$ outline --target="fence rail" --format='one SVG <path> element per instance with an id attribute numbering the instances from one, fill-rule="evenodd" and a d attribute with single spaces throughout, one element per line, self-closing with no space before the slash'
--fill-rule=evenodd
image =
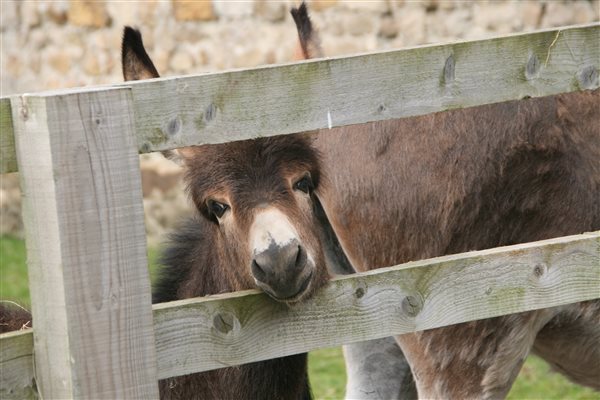
<path id="1" fill-rule="evenodd" d="M 29 274 L 35 329 L 31 332 L 6 334 L 0 337 L 0 397 L 31 397 L 37 388 L 48 398 L 158 398 L 157 379 L 296 353 L 313 349 L 600 297 L 600 232 L 417 262 L 333 281 L 312 300 L 290 309 L 254 291 L 157 305 L 150 310 L 150 283 L 147 269 L 138 153 L 204 143 L 221 142 L 411 116 L 469 106 L 597 88 L 600 65 L 600 23 L 483 40 L 197 76 L 169 78 L 0 99 L 0 173 L 19 171 L 22 185 Z"/>
<path id="2" fill-rule="evenodd" d="M 198 144 L 224 142 L 263 136 L 302 132 L 317 129 L 426 114 L 451 109 L 598 88 L 598 71 L 600 67 L 600 23 L 561 28 L 482 40 L 423 46 L 414 48 L 354 56 L 318 60 L 220 73 L 166 78 L 101 87 L 109 97 L 112 91 L 127 88 L 131 91 L 129 107 L 135 112 L 134 128 L 140 153 Z M 9 99 L 0 99 L 1 125 L 0 144 L 0 173 L 17 171 Z M 27 95 L 22 97 L 65 95 L 96 89 L 91 88 Z"/>
<path id="3" fill-rule="evenodd" d="M 253 290 L 159 304 L 153 307 L 159 379 L 310 351 L 315 349 L 439 327 L 463 322 L 600 298 L 600 231 L 524 244 L 435 258 L 335 279 L 308 302 L 290 308 L 271 300 L 263 293 Z M 31 331 L 0 335 L 0 368 L 3 372 L 0 382 L 3 391 L 30 389 L 33 375 L 33 336 Z"/>

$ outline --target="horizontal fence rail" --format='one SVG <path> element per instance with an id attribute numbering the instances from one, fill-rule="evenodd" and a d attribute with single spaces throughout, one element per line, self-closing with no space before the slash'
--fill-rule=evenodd
<path id="1" fill-rule="evenodd" d="M 299 353 L 321 348 L 444 326 L 469 321 L 600 298 L 600 232 L 590 233 L 430 259 L 335 279 L 308 301 L 299 305 L 288 307 L 255 290 L 178 301 L 154 305 L 154 325 L 159 379 Z M 33 376 L 33 334 L 29 331 L 0 335 L 0 368 L 3 372 L 0 378 L 1 398 L 5 391 L 30 389 Z"/>
<path id="2" fill-rule="evenodd" d="M 203 75 L 165 78 L 103 87 L 108 98 L 113 90 L 130 89 L 139 152 L 148 152 L 197 144 L 216 143 L 273 135 L 294 133 L 374 121 L 420 115 L 456 108 L 598 88 L 600 63 L 600 23 L 560 28 L 483 40 L 424 46 L 409 49 L 312 61 Z M 0 102 L 0 173 L 17 171 L 9 98 L 2 98 Z M 65 91 L 24 96 L 49 96 L 57 93 L 68 94 L 94 89 L 74 89 Z"/>

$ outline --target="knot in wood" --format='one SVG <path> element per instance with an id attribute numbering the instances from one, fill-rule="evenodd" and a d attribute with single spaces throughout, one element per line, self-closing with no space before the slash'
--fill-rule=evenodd
<path id="1" fill-rule="evenodd" d="M 538 58 L 535 54 L 531 54 L 525 68 L 525 76 L 527 80 L 533 79 L 533 78 L 537 77 L 540 67 L 540 62 Z"/>
<path id="2" fill-rule="evenodd" d="M 443 71 L 444 84 L 447 85 L 453 82 L 455 78 L 455 60 L 452 54 L 446 59 Z"/>
<path id="3" fill-rule="evenodd" d="M 543 276 L 547 270 L 547 266 L 543 264 L 536 264 L 533 271 L 535 277 L 539 278 Z"/>
<path id="4" fill-rule="evenodd" d="M 181 129 L 182 123 L 181 117 L 177 116 L 169 121 L 167 127 L 167 133 L 171 136 L 178 134 Z"/>
<path id="5" fill-rule="evenodd" d="M 416 316 L 420 312 L 422 308 L 422 302 L 419 296 L 411 295 L 407 295 L 402 301 L 402 310 L 408 315 L 412 317 Z"/>
<path id="6" fill-rule="evenodd" d="M 214 103 L 211 103 L 206 109 L 204 114 L 204 118 L 206 122 L 208 122 L 212 121 L 215 117 L 217 112 L 217 108 Z"/>
<path id="7" fill-rule="evenodd" d="M 593 89 L 599 87 L 599 78 L 598 71 L 596 67 L 592 65 L 584 67 L 579 73 L 577 77 L 579 84 L 582 89 Z"/>
<path id="8" fill-rule="evenodd" d="M 218 313 L 214 316 L 213 321 L 213 325 L 216 330 L 221 333 L 226 334 L 233 330 L 235 322 L 234 316 L 228 313 L 224 312 L 222 313 Z"/>

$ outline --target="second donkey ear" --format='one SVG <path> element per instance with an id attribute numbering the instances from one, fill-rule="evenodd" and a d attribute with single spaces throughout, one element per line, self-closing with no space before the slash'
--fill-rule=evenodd
<path id="1" fill-rule="evenodd" d="M 157 78 L 159 75 L 153 63 L 147 53 L 144 47 L 141 34 L 139 31 L 128 26 L 124 28 L 122 44 L 122 69 L 124 78 L 126 81 L 146 79 Z"/>
<path id="2" fill-rule="evenodd" d="M 291 9 L 291 14 L 296 25 L 299 41 L 299 45 L 294 58 L 298 60 L 315 58 L 323 56 L 319 37 L 317 32 L 315 29 L 309 16 L 307 7 L 304 1 L 299 7 Z"/>

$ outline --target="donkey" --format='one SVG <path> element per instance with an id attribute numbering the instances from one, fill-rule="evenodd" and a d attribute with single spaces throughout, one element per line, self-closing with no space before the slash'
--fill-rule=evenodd
<path id="1" fill-rule="evenodd" d="M 307 371 L 307 353 L 210 371 L 171 378 L 159 381 L 159 387 L 161 399 L 288 399 L 308 400 L 312 398 Z M 171 242 L 161 260 L 163 266 L 153 292 L 153 302 L 157 303 L 187 298 L 233 291 L 237 289 L 251 287 L 246 283 L 238 284 L 233 277 L 236 271 L 228 267 L 227 257 L 218 235 L 215 235 L 215 223 L 198 216 L 191 218 L 171 236 Z"/>
<path id="2" fill-rule="evenodd" d="M 457 110 L 401 120 L 393 120 L 332 129 L 319 135 L 314 144 L 323 154 L 322 166 L 329 179 L 317 189 L 317 194 L 349 262 L 359 272 L 419 259 L 538 240 L 600 229 L 600 89 L 588 91 Z M 420 398 L 502 398 L 508 393 L 529 351 L 539 355 L 574 382 L 600 390 L 600 299 L 576 304 L 512 315 L 398 336 L 396 340 L 410 363 Z M 305 58 L 320 55 L 319 40 L 309 20 L 296 17 Z"/>
<path id="3" fill-rule="evenodd" d="M 212 223 L 212 231 L 231 266 L 236 266 L 233 289 L 257 286 L 277 300 L 290 304 L 305 300 L 327 280 L 326 260 L 362 271 L 435 256 L 530 241 L 600 229 L 600 138 L 598 132 L 600 90 L 596 90 L 450 111 L 420 117 L 337 128 L 318 134 L 311 146 L 323 156 L 299 163 L 297 146 L 286 147 L 285 140 L 259 152 L 261 141 L 183 148 L 176 153 L 185 168 L 189 191 L 203 221 Z M 527 354 L 533 350 L 574 381 L 600 390 L 599 377 L 600 300 L 512 315 L 398 336 L 396 339 L 411 365 L 420 398 L 502 398 L 507 394 Z M 124 50 L 124 65 L 132 65 L 130 79 L 158 76 L 150 60 L 134 47 Z M 317 41 L 313 31 L 305 30 L 301 38 L 307 56 Z M 274 155 L 290 154 L 286 163 L 273 163 Z M 322 229 L 322 215 L 334 230 Z"/>
<path id="4" fill-rule="evenodd" d="M 320 184 L 320 156 L 306 135 L 256 139 L 221 145 L 190 147 L 166 153 L 185 167 L 185 182 L 198 213 L 173 235 L 162 260 L 164 266 L 154 290 L 153 299 L 155 303 L 259 287 L 274 299 L 291 304 L 304 300 L 327 281 L 325 253 L 334 251 L 325 249 L 321 243 L 327 243 L 327 232 L 322 229 L 324 214 L 313 192 Z M 163 380 L 159 385 L 162 399 L 202 398 L 243 399 L 311 399 L 307 368 L 307 353 Z M 125 81 L 159 76 L 145 50 L 140 32 L 126 26 L 121 50 Z"/>

